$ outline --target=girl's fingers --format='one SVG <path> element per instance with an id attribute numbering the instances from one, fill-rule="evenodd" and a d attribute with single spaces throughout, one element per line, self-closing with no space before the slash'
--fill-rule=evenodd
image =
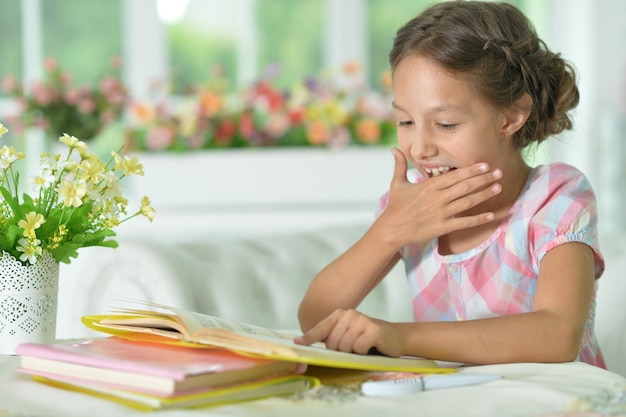
<path id="1" fill-rule="evenodd" d="M 487 174 L 490 168 L 487 163 L 482 162 L 456 169 L 439 176 L 431 178 L 430 181 L 437 183 L 437 188 L 442 190 L 447 189 L 465 181 L 474 178 Z"/>
<path id="2" fill-rule="evenodd" d="M 490 189 L 489 185 L 500 179 L 503 176 L 501 170 L 497 169 L 491 172 L 483 173 L 478 175 L 474 174 L 467 176 L 467 171 L 463 172 L 464 176 L 462 180 L 454 182 L 454 178 L 451 178 L 448 182 L 449 186 L 441 190 L 446 192 L 447 196 L 447 201 L 454 201 L 464 196 L 479 195 L 485 189 Z M 444 175 L 443 177 L 456 174 L 456 171 Z"/>
<path id="3" fill-rule="evenodd" d="M 459 217 L 449 219 L 447 225 L 447 230 L 443 234 L 457 230 L 467 229 L 485 224 L 490 222 L 494 220 L 494 213 L 489 212 L 476 215 Z"/>
<path id="4" fill-rule="evenodd" d="M 326 318 L 319 323 L 301 336 L 295 338 L 294 341 L 297 344 L 306 345 L 310 345 L 319 342 L 325 341 L 330 334 L 334 328 L 337 322 L 336 316 L 332 314 Z"/>
<path id="5" fill-rule="evenodd" d="M 392 183 L 397 182 L 403 183 L 408 182 L 407 179 L 408 162 L 405 156 L 400 149 L 396 148 L 392 148 L 391 151 L 394 158 L 394 170 L 392 179 Z"/>
<path id="6" fill-rule="evenodd" d="M 449 217 L 453 216 L 456 214 L 461 213 L 478 205 L 488 200 L 501 192 L 502 189 L 500 184 L 495 183 L 479 191 L 470 193 L 448 203 L 445 209 L 445 214 Z"/>

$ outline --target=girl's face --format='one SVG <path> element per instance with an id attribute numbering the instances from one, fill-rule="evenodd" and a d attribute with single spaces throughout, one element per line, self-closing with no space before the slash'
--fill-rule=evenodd
<path id="1" fill-rule="evenodd" d="M 506 122 L 504 114 L 487 105 L 471 87 L 468 81 L 454 75 L 428 59 L 420 56 L 409 56 L 402 59 L 394 71 L 393 86 L 394 100 L 393 105 L 398 121 L 397 133 L 399 146 L 413 165 L 425 176 L 439 175 L 453 169 L 479 162 L 487 162 L 492 169 L 505 167 L 507 160 L 512 154 L 511 141 L 502 139 L 501 134 Z"/>

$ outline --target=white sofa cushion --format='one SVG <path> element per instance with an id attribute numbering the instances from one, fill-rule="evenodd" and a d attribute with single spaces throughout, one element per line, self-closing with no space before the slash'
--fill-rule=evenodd
<path id="1" fill-rule="evenodd" d="M 123 240 L 118 249 L 92 248 L 82 261 L 62 271 L 61 282 L 64 309 L 59 312 L 59 335 L 66 337 L 77 337 L 93 333 L 80 326 L 80 316 L 87 314 L 101 314 L 115 305 L 122 306 L 127 304 L 119 300 L 127 297 L 158 302 L 222 317 L 272 328 L 298 328 L 297 311 L 300 302 L 312 278 L 326 265 L 355 242 L 365 230 L 365 226 L 347 226 L 298 233 L 219 242 L 198 240 L 172 244 L 141 240 Z M 362 304 L 360 309 L 367 314 L 387 320 L 402 321 L 411 320 L 411 305 L 408 287 L 400 264 Z"/>

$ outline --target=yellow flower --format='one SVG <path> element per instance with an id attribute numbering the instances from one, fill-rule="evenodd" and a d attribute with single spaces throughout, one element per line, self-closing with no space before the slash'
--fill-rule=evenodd
<path id="1" fill-rule="evenodd" d="M 26 219 L 21 220 L 18 222 L 18 226 L 24 229 L 23 233 L 25 237 L 35 238 L 35 234 L 34 230 L 39 228 L 45 221 L 45 220 L 42 214 L 34 212 L 30 212 L 26 214 Z"/>
<path id="2" fill-rule="evenodd" d="M 87 151 L 87 145 L 74 136 L 69 135 L 66 133 L 64 133 L 63 136 L 59 137 L 59 141 L 67 145 L 70 149 L 74 149 L 78 150 L 81 155 L 84 155 Z"/>
<path id="3" fill-rule="evenodd" d="M 78 207 L 82 205 L 82 199 L 86 193 L 86 188 L 84 183 L 80 182 L 63 180 L 58 189 L 58 195 L 64 206 L 69 206 Z"/>
<path id="4" fill-rule="evenodd" d="M 120 195 L 116 195 L 115 197 L 114 195 L 114 200 L 117 204 L 122 206 L 123 207 L 127 206 L 128 204 L 128 199 Z"/>
<path id="5" fill-rule="evenodd" d="M 16 151 L 16 149 L 10 146 L 4 145 L 0 150 L 0 169 L 7 169 L 16 161 L 24 158 L 25 154 L 21 152 Z"/>
<path id="6" fill-rule="evenodd" d="M 0 125 L 0 137 L 2 137 L 6 132 L 7 134 L 8 130 L 1 122 Z"/>
<path id="7" fill-rule="evenodd" d="M 37 257 L 42 254 L 42 249 L 40 245 L 40 241 L 36 239 L 32 240 L 28 240 L 23 238 L 18 241 L 18 245 L 16 248 L 19 252 L 23 252 L 19 259 L 23 262 L 27 261 L 31 264 L 35 264 L 37 261 Z"/>
<path id="8" fill-rule="evenodd" d="M 142 176 L 144 175 L 143 166 L 136 157 L 129 158 L 128 156 L 125 156 L 123 160 L 117 152 L 111 152 L 115 160 L 115 164 L 114 169 L 117 171 L 122 171 L 125 176 L 134 174 Z"/>
<path id="9" fill-rule="evenodd" d="M 105 166 L 99 159 L 95 158 L 88 158 L 81 161 L 78 168 L 84 175 L 81 177 L 86 181 L 96 185 L 98 183 L 105 178 L 104 177 Z"/>
<path id="10" fill-rule="evenodd" d="M 58 226 L 58 228 L 53 234 L 50 238 L 50 242 L 48 245 L 48 250 L 52 250 L 58 248 L 63 239 L 67 233 L 67 229 L 66 225 L 62 224 Z"/>
<path id="11" fill-rule="evenodd" d="M 144 216 L 145 216 L 151 223 L 155 215 L 155 211 L 153 207 L 151 206 L 151 202 L 147 196 L 144 196 L 141 200 L 141 204 L 140 213 Z"/>
<path id="12" fill-rule="evenodd" d="M 0 186 L 3 192 L 0 196 L 0 235 L 9 239 L 0 239 L 0 250 L 19 260 L 25 265 L 36 264 L 44 253 L 49 253 L 58 262 L 70 263 L 70 259 L 78 256 L 77 249 L 88 246 L 111 246 L 115 241 L 107 238 L 113 235 L 110 229 L 142 213 L 127 216 L 126 207 L 129 201 L 123 196 L 120 182 L 127 174 L 143 174 L 143 168 L 136 158 L 114 158 L 121 172 L 112 169 L 113 159 L 105 163 L 95 154 L 89 153 L 86 144 L 73 136 L 65 134 L 58 139 L 67 146 L 65 155 L 46 153 L 41 154 L 39 170 L 33 177 L 32 184 L 36 193 L 31 196 L 25 193 L 19 198 L 21 175 L 14 162 L 26 156 L 9 146 L 0 147 Z M 142 209 L 144 214 L 152 220 L 154 213 L 147 200 Z M 0 122 L 0 137 L 7 131 Z M 15 237 L 16 231 L 24 235 Z M 80 152 L 80 158 L 76 155 L 75 151 Z"/>

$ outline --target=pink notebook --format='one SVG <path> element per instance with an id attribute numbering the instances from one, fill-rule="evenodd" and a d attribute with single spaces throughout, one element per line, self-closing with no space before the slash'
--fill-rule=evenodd
<path id="1" fill-rule="evenodd" d="M 225 349 L 184 347 L 172 345 L 129 340 L 115 337 L 100 339 L 93 339 L 77 342 L 46 344 L 27 343 L 18 346 L 16 353 L 21 356 L 20 371 L 31 374 L 38 375 L 71 377 L 113 386 L 171 395 L 177 392 L 221 386 L 272 376 L 301 373 L 305 370 L 305 366 L 296 363 L 243 356 Z"/>

